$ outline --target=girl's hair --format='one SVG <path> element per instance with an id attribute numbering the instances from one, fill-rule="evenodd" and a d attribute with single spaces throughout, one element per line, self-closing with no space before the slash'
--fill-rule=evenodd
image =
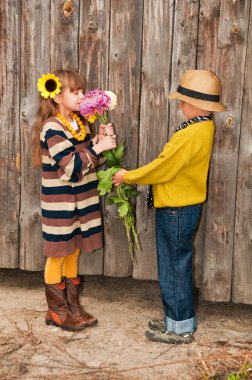
<path id="1" fill-rule="evenodd" d="M 55 116 L 58 112 L 58 108 L 57 104 L 54 100 L 49 97 L 46 99 L 39 95 L 39 102 L 36 120 L 35 125 L 35 134 L 33 140 L 33 166 L 41 166 L 42 158 L 42 151 L 40 139 L 40 135 L 42 130 L 42 126 L 45 120 L 52 116 Z M 58 77 L 61 83 L 61 93 L 68 88 L 72 91 L 81 89 L 85 90 L 86 83 L 84 78 L 76 72 L 71 70 L 65 70 L 61 69 L 53 72 L 56 77 Z"/>

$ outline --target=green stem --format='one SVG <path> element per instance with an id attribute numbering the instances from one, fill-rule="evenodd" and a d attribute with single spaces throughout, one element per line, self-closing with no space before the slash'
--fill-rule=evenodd
<path id="1" fill-rule="evenodd" d="M 108 116 L 106 112 L 106 111 L 101 115 L 99 117 L 99 121 L 100 119 L 101 123 L 106 125 L 108 122 Z"/>
<path id="2" fill-rule="evenodd" d="M 133 262 L 134 256 L 133 258 L 134 250 L 134 245 L 132 241 L 130 231 L 131 227 L 129 225 L 127 221 L 127 217 L 123 218 L 123 220 L 126 230 L 128 241 L 128 246 L 129 252 L 132 260 Z"/>
<path id="3" fill-rule="evenodd" d="M 132 227 L 132 231 L 134 239 L 136 249 L 134 250 L 139 251 L 140 251 L 140 246 L 138 238 L 138 235 L 135 229 L 135 228 L 134 224 Z"/>

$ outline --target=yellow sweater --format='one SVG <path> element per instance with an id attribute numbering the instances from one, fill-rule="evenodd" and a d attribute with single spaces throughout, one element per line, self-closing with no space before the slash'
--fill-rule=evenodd
<path id="1" fill-rule="evenodd" d="M 138 184 L 142 185 L 153 184 L 154 206 L 158 208 L 163 207 L 178 207 L 196 204 L 204 202 L 206 198 L 206 187 L 208 171 L 212 148 L 214 132 L 214 126 L 213 121 L 203 121 L 189 125 L 189 126 L 175 133 L 157 158 L 148 164 L 137 169 L 129 171 L 124 175 L 124 181 L 129 184 Z"/>

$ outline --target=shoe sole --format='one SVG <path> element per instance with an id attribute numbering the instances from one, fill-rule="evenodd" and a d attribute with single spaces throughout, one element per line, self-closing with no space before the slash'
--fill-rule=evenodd
<path id="1" fill-rule="evenodd" d="M 45 321 L 46 325 L 49 325 L 61 328 L 62 329 L 68 331 L 80 331 L 85 329 L 89 326 L 87 325 L 77 328 L 72 327 L 68 326 L 60 325 L 55 322 L 56 321 L 51 320 L 47 320 Z"/>

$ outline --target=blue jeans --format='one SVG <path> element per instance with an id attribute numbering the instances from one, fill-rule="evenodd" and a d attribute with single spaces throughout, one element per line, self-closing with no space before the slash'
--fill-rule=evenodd
<path id="1" fill-rule="evenodd" d="M 156 238 L 158 265 L 158 272 L 161 295 L 165 314 L 166 329 L 175 333 L 192 332 L 196 330 L 196 318 L 194 308 L 192 274 L 192 256 L 193 242 L 201 212 L 201 204 L 182 207 L 168 207 L 156 209 Z"/>

